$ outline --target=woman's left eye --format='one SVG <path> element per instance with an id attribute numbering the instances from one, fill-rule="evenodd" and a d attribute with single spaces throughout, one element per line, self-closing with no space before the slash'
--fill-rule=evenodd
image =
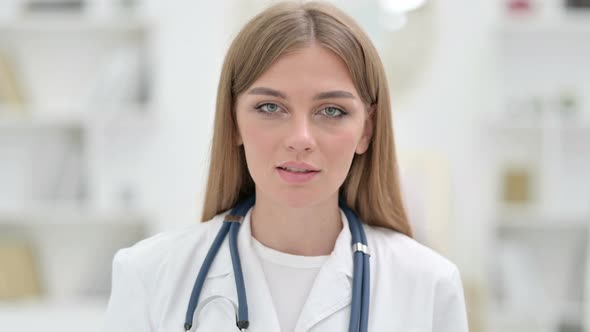
<path id="1" fill-rule="evenodd" d="M 255 107 L 259 112 L 266 114 L 272 114 L 277 112 L 280 108 L 279 106 L 273 103 L 265 103 Z"/>
<path id="2" fill-rule="evenodd" d="M 335 107 L 326 107 L 320 112 L 322 112 L 329 117 L 337 118 L 346 115 L 347 113 L 340 109 Z"/>

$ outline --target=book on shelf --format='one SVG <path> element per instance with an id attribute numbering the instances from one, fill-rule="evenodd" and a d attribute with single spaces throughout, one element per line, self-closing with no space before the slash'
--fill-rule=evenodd
<path id="1" fill-rule="evenodd" d="M 81 13 L 84 9 L 87 1 L 79 0 L 28 0 L 24 2 L 22 7 L 24 14 L 34 14 L 38 15 L 43 14 L 77 14 Z"/>
<path id="2" fill-rule="evenodd" d="M 0 51 L 0 113 L 2 113 L 4 109 L 10 111 L 24 112 L 24 106 L 25 102 L 24 93 L 21 83 L 19 79 L 15 65 L 8 53 Z"/>
<path id="3" fill-rule="evenodd" d="M 13 300 L 22 298 L 35 297 L 40 296 L 40 284 L 35 259 L 32 248 L 27 242 L 15 240 L 2 240 L 0 243 L 0 299 L 5 300 Z"/>

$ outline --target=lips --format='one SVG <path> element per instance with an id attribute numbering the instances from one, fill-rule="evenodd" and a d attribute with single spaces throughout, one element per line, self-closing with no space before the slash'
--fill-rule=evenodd
<path id="1" fill-rule="evenodd" d="M 310 181 L 316 177 L 321 171 L 292 171 L 286 170 L 281 167 L 276 167 L 277 171 L 280 177 L 287 183 L 295 185 L 301 185 L 306 183 Z"/>
<path id="2" fill-rule="evenodd" d="M 289 162 L 285 162 L 277 166 L 277 168 L 291 172 L 296 173 L 317 172 L 321 170 L 316 167 L 307 163 L 302 162 L 290 161 Z"/>
<path id="3" fill-rule="evenodd" d="M 296 173 L 306 173 L 315 172 L 319 172 L 319 171 L 304 169 L 295 168 L 285 167 L 277 167 L 280 169 L 291 172 Z"/>

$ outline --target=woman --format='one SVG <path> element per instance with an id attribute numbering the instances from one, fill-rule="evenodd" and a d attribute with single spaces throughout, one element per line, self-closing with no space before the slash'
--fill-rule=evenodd
<path id="1" fill-rule="evenodd" d="M 202 220 L 206 221 L 183 229 L 162 233 L 116 253 L 113 264 L 113 288 L 107 311 L 107 331 L 237 331 L 241 329 L 251 331 L 405 331 L 459 332 L 468 331 L 460 274 L 453 263 L 412 239 L 412 233 L 401 199 L 391 120 L 389 93 L 383 66 L 374 47 L 367 36 L 351 18 L 332 6 L 324 3 L 303 3 L 281 3 L 270 7 L 252 19 L 235 38 L 224 61 L 218 91 L 211 161 Z M 351 243 L 354 229 L 365 231 L 368 246 Z M 230 210 L 237 204 L 243 207 L 242 219 Z M 370 273 L 358 275 L 364 268 L 356 262 L 367 262 Z M 219 252 L 207 255 L 214 242 L 220 245 Z M 230 239 L 222 237 L 221 232 L 230 232 Z M 231 263 L 234 256 L 240 257 L 237 265 Z M 367 294 L 366 300 L 359 300 L 358 294 Z"/>

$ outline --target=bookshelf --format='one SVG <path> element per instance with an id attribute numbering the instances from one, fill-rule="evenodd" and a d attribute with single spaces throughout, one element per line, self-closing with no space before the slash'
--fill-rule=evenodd
<path id="1" fill-rule="evenodd" d="M 482 118 L 497 178 L 497 206 L 490 234 L 490 257 L 488 274 L 491 288 L 487 331 L 544 331 L 549 332 L 590 330 L 590 191 L 587 186 L 590 174 L 590 83 L 588 76 L 590 46 L 586 41 L 590 40 L 590 13 L 577 12 L 556 6 L 548 6 L 549 1 L 537 1 L 540 11 L 504 17 L 500 19 L 494 32 L 499 74 L 504 109 L 496 115 Z M 507 202 L 503 174 L 510 168 L 526 169 L 527 197 L 520 202 Z M 567 99 L 574 93 L 576 101 L 562 99 L 565 91 Z"/>
<path id="2" fill-rule="evenodd" d="M 0 123 L 0 253 L 24 245 L 32 252 L 29 267 L 16 272 L 33 275 L 39 290 L 33 296 L 3 297 L 0 284 L 0 331 L 24 331 L 33 328 L 75 332 L 81 328 L 99 331 L 110 290 L 112 256 L 119 248 L 127 247 L 150 234 L 156 216 L 142 195 L 141 183 L 122 167 L 136 167 L 123 163 L 149 148 L 150 139 L 158 129 L 159 120 L 152 89 L 153 45 L 154 24 L 139 12 L 97 11 L 97 4 L 106 1 L 85 1 L 90 4 L 79 11 L 36 13 L 27 12 L 24 1 L 12 1 L 17 5 L 9 14 L 0 12 L 0 78 Z M 0 277 L 8 273 L 16 269 L 0 268 Z"/>

